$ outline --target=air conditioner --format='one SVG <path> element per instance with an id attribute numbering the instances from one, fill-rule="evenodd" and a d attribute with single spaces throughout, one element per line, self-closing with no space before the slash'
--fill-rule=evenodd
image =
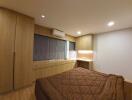
<path id="1" fill-rule="evenodd" d="M 53 29 L 53 35 L 60 38 L 64 38 L 65 37 L 65 33 L 56 29 Z"/>

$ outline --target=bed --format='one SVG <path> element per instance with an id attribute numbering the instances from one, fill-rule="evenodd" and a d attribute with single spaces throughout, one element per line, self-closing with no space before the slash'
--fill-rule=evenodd
<path id="1" fill-rule="evenodd" d="M 78 67 L 80 68 L 75 68 L 66 72 L 64 72 L 60 74 L 45 78 L 39 79 L 36 81 L 35 92 L 37 100 L 125 100 L 124 93 L 124 81 L 123 77 L 110 74 L 105 74 L 94 71 L 92 71 L 82 68 Z"/>

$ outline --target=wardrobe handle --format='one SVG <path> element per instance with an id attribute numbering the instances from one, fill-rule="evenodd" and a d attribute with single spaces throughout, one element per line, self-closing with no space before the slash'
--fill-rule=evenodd
<path id="1" fill-rule="evenodd" d="M 15 78 L 14 74 L 15 68 L 15 58 L 16 52 L 13 52 L 13 85 L 13 89 L 15 89 L 15 84 L 14 83 L 15 79 L 14 78 Z"/>
<path id="2" fill-rule="evenodd" d="M 13 52 L 13 66 L 15 63 L 15 58 L 16 52 Z"/>

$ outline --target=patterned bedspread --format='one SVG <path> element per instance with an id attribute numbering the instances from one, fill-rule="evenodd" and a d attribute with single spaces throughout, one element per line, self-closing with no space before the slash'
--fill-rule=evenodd
<path id="1" fill-rule="evenodd" d="M 124 79 L 120 76 L 113 75 L 109 75 L 93 71 L 88 70 L 83 68 L 76 68 L 69 71 L 53 76 L 50 77 L 37 80 L 36 85 L 36 97 L 40 99 L 37 100 L 124 100 Z"/>

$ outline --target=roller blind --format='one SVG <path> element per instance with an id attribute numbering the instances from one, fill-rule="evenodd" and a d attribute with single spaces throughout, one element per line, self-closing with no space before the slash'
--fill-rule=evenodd
<path id="1" fill-rule="evenodd" d="M 46 60 L 61 59 L 65 59 L 66 57 L 66 42 L 65 40 L 61 40 L 53 38 L 51 38 L 49 37 L 36 34 L 34 36 L 34 49 L 33 60 L 35 61 Z"/>

